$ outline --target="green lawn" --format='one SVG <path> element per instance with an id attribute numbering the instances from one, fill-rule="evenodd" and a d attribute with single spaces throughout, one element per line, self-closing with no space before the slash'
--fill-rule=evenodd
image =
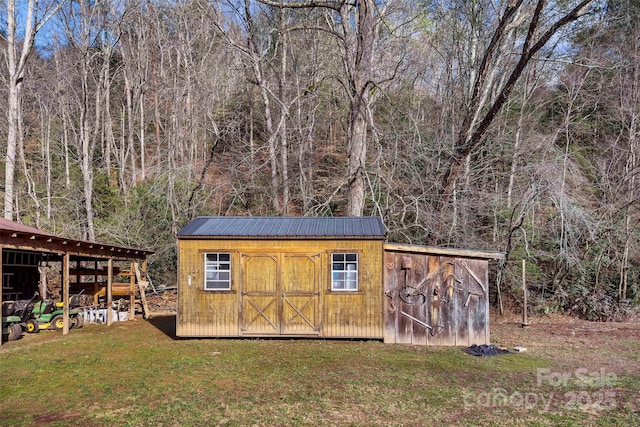
<path id="1" fill-rule="evenodd" d="M 587 425 L 618 426 L 639 425 L 640 373 L 610 374 L 602 369 L 564 362 L 560 365 L 552 358 L 531 352 L 483 358 L 467 355 L 458 348 L 426 348 L 385 344 L 373 341 L 230 339 L 174 339 L 170 318 L 118 323 L 110 327 L 89 325 L 64 337 L 58 333 L 46 331 L 3 345 L 0 352 L 0 426 L 83 426 L 338 425 L 369 426 L 416 425 Z M 628 357 L 637 361 L 637 345 L 626 344 L 619 347 L 629 352 Z"/>

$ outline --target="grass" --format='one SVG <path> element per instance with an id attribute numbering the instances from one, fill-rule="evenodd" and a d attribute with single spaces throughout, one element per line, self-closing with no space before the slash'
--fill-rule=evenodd
<path id="1" fill-rule="evenodd" d="M 172 336 L 170 319 L 153 319 L 153 323 L 140 320 L 110 327 L 89 325 L 64 337 L 52 332 L 45 332 L 3 345 L 0 351 L 0 426 L 94 426 L 311 425 L 387 426 L 392 425 L 527 425 L 536 426 L 559 425 L 638 425 L 638 372 L 625 374 L 614 384 L 586 390 L 571 383 L 562 388 L 536 382 L 538 369 L 545 368 L 553 372 L 555 360 L 526 353 L 484 358 L 471 357 L 457 348 L 425 348 L 384 344 L 376 341 L 211 339 L 176 340 Z M 615 402 L 605 407 L 594 404 L 606 391 Z M 569 402 L 572 394 L 581 399 L 572 407 Z M 629 358 L 638 348 L 628 344 Z"/>

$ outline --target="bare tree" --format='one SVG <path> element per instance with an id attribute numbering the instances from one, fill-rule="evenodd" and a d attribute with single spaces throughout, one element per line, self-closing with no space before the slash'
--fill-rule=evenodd
<path id="1" fill-rule="evenodd" d="M 470 96 L 463 107 L 463 119 L 454 142 L 449 161 L 441 181 L 441 187 L 436 205 L 439 209 L 440 224 L 444 221 L 457 180 L 462 172 L 467 158 L 473 150 L 482 144 L 484 136 L 499 112 L 505 104 L 520 77 L 529 63 L 563 27 L 579 19 L 587 13 L 593 0 L 582 0 L 574 4 L 572 8 L 557 15 L 551 14 L 550 9 L 555 8 L 557 4 L 548 4 L 547 0 L 537 0 L 531 3 L 523 0 L 514 0 L 507 3 L 503 10 L 487 45 L 474 70 Z M 514 46 L 511 38 L 520 34 L 515 30 L 524 29 L 521 40 L 516 45 L 519 49 L 516 62 L 507 63 L 506 47 Z M 438 235 L 434 234 L 433 239 L 438 239 Z"/>
<path id="2" fill-rule="evenodd" d="M 250 1 L 245 0 L 244 5 L 244 17 L 247 27 L 247 46 L 244 50 L 245 56 L 249 59 L 251 68 L 255 82 L 259 89 L 264 109 L 265 123 L 265 127 L 267 138 L 271 179 L 271 196 L 273 209 L 279 212 L 282 210 L 279 198 L 279 185 L 278 170 L 280 169 L 277 158 L 277 140 L 286 119 L 284 115 L 280 115 L 280 120 L 275 125 L 275 113 L 272 103 L 271 91 L 268 79 L 263 68 L 262 60 L 264 55 L 260 48 L 259 43 L 256 26 L 251 12 Z"/>
<path id="3" fill-rule="evenodd" d="M 268 0 L 257 0 L 263 3 L 278 8 L 322 8 L 334 12 L 332 28 L 323 30 L 332 32 L 338 39 L 346 78 L 343 84 L 349 100 L 347 141 L 348 149 L 347 187 L 348 195 L 346 214 L 352 216 L 362 216 L 364 211 L 366 198 L 367 149 L 369 124 L 372 119 L 369 114 L 376 84 L 375 61 L 375 47 L 381 25 L 384 25 L 385 5 L 369 0 L 360 0 L 353 2 L 347 2 L 342 0 L 281 2 Z"/>
<path id="4" fill-rule="evenodd" d="M 17 142 L 21 137 L 20 132 L 22 119 L 20 102 L 27 61 L 33 49 L 35 38 L 37 34 L 63 3 L 54 4 L 41 15 L 38 6 L 38 0 L 29 0 L 26 4 L 26 15 L 24 25 L 24 37 L 20 47 L 20 42 L 17 38 L 16 5 L 15 0 L 7 0 L 7 35 L 6 52 L 8 71 L 8 102 L 7 115 L 8 121 L 7 148 L 5 163 L 4 219 L 13 220 L 13 206 L 16 153 Z"/>
<path id="5" fill-rule="evenodd" d="M 70 123 L 74 132 L 78 166 L 82 174 L 84 205 L 84 237 L 90 241 L 95 241 L 94 208 L 94 159 L 102 125 L 105 95 L 110 89 L 109 74 L 108 70 L 118 37 L 110 26 L 113 10 L 106 1 L 91 2 L 83 0 L 76 5 L 72 3 L 66 12 L 64 18 L 65 30 L 72 47 L 73 57 L 77 62 L 79 88 L 70 81 L 66 90 L 75 96 L 72 107 L 76 116 Z"/>

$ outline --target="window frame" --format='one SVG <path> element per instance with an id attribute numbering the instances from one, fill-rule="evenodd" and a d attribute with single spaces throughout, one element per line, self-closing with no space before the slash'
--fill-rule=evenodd
<path id="1" fill-rule="evenodd" d="M 203 255 L 204 266 L 203 285 L 203 290 L 209 292 L 223 292 L 232 290 L 232 273 L 233 269 L 232 260 L 232 254 L 229 252 L 204 252 Z M 229 276 L 227 279 L 208 279 L 208 272 L 225 273 Z M 227 283 L 228 287 L 211 287 L 207 284 L 212 283 Z M 217 260 L 208 260 L 208 255 L 215 255 Z M 220 255 L 226 255 L 229 260 L 220 260 Z M 221 264 L 224 265 L 228 265 L 228 269 L 220 269 Z M 210 266 L 217 267 L 212 270 L 208 270 Z"/>
<path id="2" fill-rule="evenodd" d="M 360 280 L 359 268 L 360 260 L 360 253 L 353 251 L 339 251 L 330 253 L 330 261 L 331 292 L 359 292 L 360 288 L 359 284 Z M 344 268 L 339 270 L 334 269 L 335 264 L 339 264 L 340 262 Z M 342 255 L 343 259 L 341 260 L 336 260 L 335 255 Z M 343 287 L 336 287 L 337 282 L 343 282 Z M 354 283 L 356 287 L 352 288 L 347 287 L 350 283 Z M 354 256 L 356 260 L 347 259 L 348 256 Z M 336 278 L 335 274 L 342 274 L 342 278 Z M 355 265 L 355 269 L 351 270 L 349 268 L 350 265 Z M 348 278 L 350 274 L 354 274 L 356 278 Z"/>

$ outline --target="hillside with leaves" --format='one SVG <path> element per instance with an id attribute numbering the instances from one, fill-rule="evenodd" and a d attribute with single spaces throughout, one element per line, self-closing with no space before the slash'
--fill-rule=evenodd
<path id="1" fill-rule="evenodd" d="M 506 251 L 508 259 L 496 266 L 492 281 L 501 298 L 517 307 L 521 297 L 521 259 L 525 259 L 533 309 L 542 312 L 562 311 L 590 319 L 623 319 L 640 301 L 640 215 L 638 204 L 640 146 L 640 1 L 633 0 L 547 2 L 542 0 L 488 1 L 374 0 L 303 2 L 168 0 L 3 2 L 0 44 L 2 59 L 0 104 L 7 113 L 0 122 L 4 182 L 5 216 L 56 234 L 155 250 L 149 269 L 156 280 L 173 286 L 176 272 L 175 233 L 197 215 L 373 215 L 382 217 L 391 242 Z M 32 4 L 34 37 L 30 48 L 26 9 Z"/>

